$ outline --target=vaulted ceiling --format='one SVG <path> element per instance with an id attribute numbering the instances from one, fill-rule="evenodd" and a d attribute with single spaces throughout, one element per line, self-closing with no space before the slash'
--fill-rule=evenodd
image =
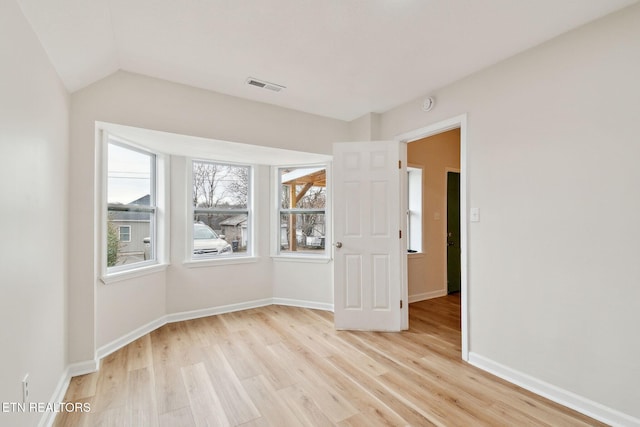
<path id="1" fill-rule="evenodd" d="M 382 112 L 432 91 L 574 28 L 638 1 L 636 0 L 259 0 L 18 0 L 22 8 L 68 90 L 76 91 L 120 69 L 236 96 L 344 120 L 351 120 L 369 112 Z M 246 83 L 248 76 L 285 86 L 281 92 L 260 89 Z"/>

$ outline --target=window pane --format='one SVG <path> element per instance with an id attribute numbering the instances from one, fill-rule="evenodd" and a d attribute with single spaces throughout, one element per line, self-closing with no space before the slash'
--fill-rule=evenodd
<path id="1" fill-rule="evenodd" d="M 152 194 L 152 179 L 153 165 L 155 156 L 130 149 L 121 146 L 113 143 L 108 143 L 108 179 L 107 202 L 110 204 L 129 204 L 149 206 L 152 204 L 151 196 Z"/>
<path id="2" fill-rule="evenodd" d="M 118 266 L 125 270 L 130 266 L 135 269 L 135 264 L 155 259 L 155 167 L 156 155 L 110 140 L 107 145 L 107 261 L 107 270 L 111 271 Z"/>
<path id="3" fill-rule="evenodd" d="M 290 253 L 294 252 L 301 253 L 324 253 L 325 243 L 325 213 L 301 214 L 283 214 L 280 215 L 280 253 Z"/>
<path id="4" fill-rule="evenodd" d="M 249 243 L 248 220 L 248 214 L 235 214 L 201 213 L 195 212 L 194 217 L 193 242 L 193 258 L 223 255 L 234 253 L 247 253 Z"/>
<path id="5" fill-rule="evenodd" d="M 315 208 L 324 209 L 326 202 L 326 167 L 309 167 L 307 168 L 279 168 L 281 186 L 280 191 L 280 205 L 282 209 L 299 208 Z"/>
<path id="6" fill-rule="evenodd" d="M 107 267 L 112 267 L 132 264 L 151 259 L 153 259 L 152 242 L 152 213 L 146 212 L 128 212 L 108 210 L 107 235 Z"/>
<path id="7" fill-rule="evenodd" d="M 249 196 L 249 186 L 250 176 L 249 167 L 243 166 L 228 165 L 193 161 L 193 208 L 199 208 L 244 209 L 248 208 Z"/>
<path id="8" fill-rule="evenodd" d="M 408 199 L 407 213 L 408 241 L 407 248 L 409 253 L 422 252 L 422 169 L 407 167 L 408 181 Z"/>

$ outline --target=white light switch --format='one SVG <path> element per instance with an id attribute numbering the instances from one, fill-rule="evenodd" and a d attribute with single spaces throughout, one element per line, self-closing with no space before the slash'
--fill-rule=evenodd
<path id="1" fill-rule="evenodd" d="M 479 208 L 471 208 L 470 211 L 470 221 L 473 222 L 479 222 L 480 220 L 480 215 Z"/>

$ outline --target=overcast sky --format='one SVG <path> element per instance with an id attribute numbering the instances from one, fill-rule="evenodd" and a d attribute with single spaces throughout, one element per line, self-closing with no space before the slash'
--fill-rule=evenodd
<path id="1" fill-rule="evenodd" d="M 150 193 L 151 179 L 151 159 L 150 155 L 123 148 L 115 144 L 109 144 L 108 149 L 108 203 L 118 203 L 127 204 Z"/>

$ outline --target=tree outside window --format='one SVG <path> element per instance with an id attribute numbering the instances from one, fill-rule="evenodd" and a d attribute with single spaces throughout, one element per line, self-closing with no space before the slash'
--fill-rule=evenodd
<path id="1" fill-rule="evenodd" d="M 246 254 L 251 251 L 250 202 L 251 167 L 243 165 L 235 165 L 196 160 L 192 164 L 192 199 L 194 230 L 194 237 L 192 249 L 192 258 L 214 257 L 220 255 L 234 253 Z M 223 245 L 222 241 L 229 244 L 231 251 Z M 210 231 L 202 227 L 207 226 Z"/>

